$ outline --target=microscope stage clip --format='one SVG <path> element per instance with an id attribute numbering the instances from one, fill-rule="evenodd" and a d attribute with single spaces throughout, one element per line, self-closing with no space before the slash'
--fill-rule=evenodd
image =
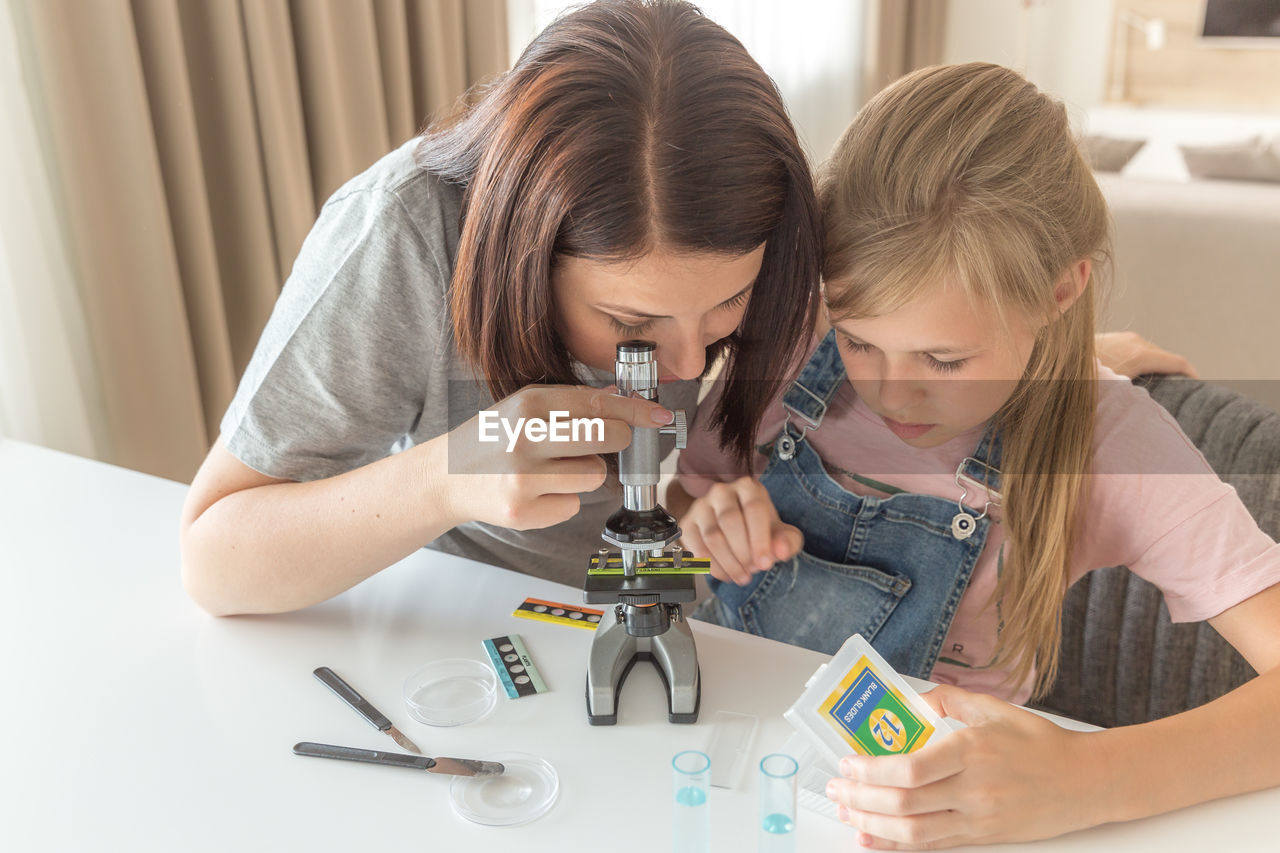
<path id="1" fill-rule="evenodd" d="M 710 570 L 710 563 L 708 559 L 694 558 L 690 552 L 684 552 L 681 556 L 674 559 L 670 556 L 646 558 L 643 564 L 637 565 L 635 571 L 636 575 L 688 575 L 707 574 Z M 592 556 L 587 575 L 608 576 L 625 574 L 623 561 L 620 554 L 612 554 L 603 558 L 603 566 L 600 555 Z"/>

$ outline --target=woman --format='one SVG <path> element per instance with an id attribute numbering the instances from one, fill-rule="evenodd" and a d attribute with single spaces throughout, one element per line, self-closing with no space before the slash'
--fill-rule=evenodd
<path id="1" fill-rule="evenodd" d="M 224 421 L 222 433 L 192 484 L 182 519 L 183 576 L 190 595 L 210 613 L 272 612 L 302 607 L 343 591 L 424 545 L 575 584 L 619 493 L 601 457 L 628 444 L 631 425 L 655 426 L 671 418 L 664 407 L 583 386 L 609 383 L 616 341 L 641 335 L 657 342 L 664 404 L 693 410 L 698 376 L 722 353 L 729 385 L 713 423 L 744 457 L 757 423 L 813 322 L 820 256 L 818 220 L 810 170 L 775 86 L 735 39 L 686 3 L 669 0 L 618 0 L 590 5 L 556 21 L 534 40 L 515 65 L 452 124 L 405 145 L 344 186 L 327 202 L 307 239 Z M 502 417 L 602 417 L 604 441 L 479 443 L 477 413 L 494 402 Z"/>

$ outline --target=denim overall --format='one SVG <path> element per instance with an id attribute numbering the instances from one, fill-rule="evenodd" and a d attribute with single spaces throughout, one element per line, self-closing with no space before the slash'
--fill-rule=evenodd
<path id="1" fill-rule="evenodd" d="M 833 331 L 825 337 L 782 399 L 789 417 L 769 451 L 770 460 L 761 477 L 782 520 L 804 531 L 804 549 L 795 559 L 780 562 L 742 587 L 708 577 L 714 598 L 698 614 L 726 626 L 833 655 L 847 637 L 860 632 L 898 672 L 921 678 L 929 677 L 987 537 L 991 520 L 985 509 L 971 512 L 960 503 L 969 489 L 980 494 L 984 484 L 993 504 L 999 501 L 999 440 L 988 431 L 957 471 L 958 500 L 910 493 L 875 483 L 876 490 L 895 492 L 888 497 L 859 496 L 839 486 L 803 434 L 820 426 L 828 403 L 847 379 Z M 791 424 L 793 414 L 805 422 L 805 431 Z"/>

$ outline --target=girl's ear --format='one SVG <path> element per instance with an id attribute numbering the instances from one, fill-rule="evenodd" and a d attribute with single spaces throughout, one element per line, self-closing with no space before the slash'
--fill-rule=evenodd
<path id="1" fill-rule="evenodd" d="M 1055 285 L 1055 300 L 1060 314 L 1065 313 L 1082 294 L 1089 280 L 1092 267 L 1091 259 L 1085 258 L 1071 264 Z"/>

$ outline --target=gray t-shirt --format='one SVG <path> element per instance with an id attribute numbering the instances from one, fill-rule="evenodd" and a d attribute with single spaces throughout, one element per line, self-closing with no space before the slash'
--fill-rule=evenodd
<path id="1" fill-rule="evenodd" d="M 412 155 L 416 138 L 395 150 L 339 189 L 326 203 L 301 250 L 220 428 L 228 450 L 246 465 L 268 476 L 299 481 L 322 479 L 352 470 L 444 433 L 494 402 L 456 350 L 451 322 L 449 292 L 459 237 L 460 190 L 417 166 Z M 519 532 L 478 522 L 459 525 L 427 546 L 573 585 L 582 585 L 588 558 L 597 550 L 604 521 L 622 502 L 616 477 L 594 492 L 581 495 L 582 508 L 575 518 L 549 528 Z M 663 385 L 659 400 L 669 407 L 686 409 L 692 423 L 697 392 L 695 381 Z M 613 375 L 579 366 L 584 383 L 603 387 Z"/>

